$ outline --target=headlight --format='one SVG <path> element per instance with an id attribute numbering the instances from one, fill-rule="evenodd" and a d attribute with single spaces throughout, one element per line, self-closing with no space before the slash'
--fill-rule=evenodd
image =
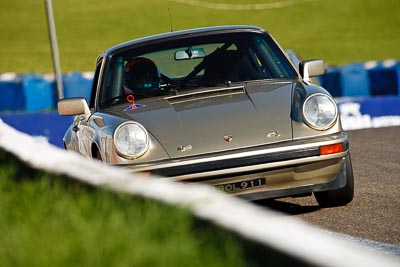
<path id="1" fill-rule="evenodd" d="M 308 126 L 317 130 L 324 130 L 328 129 L 333 126 L 335 122 L 338 115 L 337 106 L 334 100 L 330 97 L 324 94 L 319 93 L 309 96 L 305 101 L 303 107 L 303 116 L 305 121 Z"/>
<path id="2" fill-rule="evenodd" d="M 114 137 L 114 141 L 115 147 L 118 153 L 122 156 L 126 158 L 131 159 L 137 158 L 141 156 L 148 150 L 149 144 L 149 139 L 148 134 L 144 127 L 137 123 L 133 122 L 127 122 L 122 124 L 115 130 Z"/>

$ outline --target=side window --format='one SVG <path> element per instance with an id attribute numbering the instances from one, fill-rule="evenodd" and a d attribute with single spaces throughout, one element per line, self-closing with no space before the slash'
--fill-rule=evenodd
<path id="1" fill-rule="evenodd" d="M 95 106 L 95 102 L 96 94 L 98 83 L 100 81 L 98 81 L 102 63 L 103 60 L 102 59 L 98 59 L 97 61 L 95 73 L 93 78 L 93 82 L 92 86 L 91 95 L 90 99 L 89 108 L 94 108 Z"/>
<path id="2" fill-rule="evenodd" d="M 262 63 L 262 67 L 265 72 L 269 74 L 271 78 L 285 78 L 294 77 L 295 75 L 286 58 L 283 54 L 280 53 L 278 48 L 271 42 L 269 42 L 264 38 L 255 37 L 254 40 L 254 44 L 255 52 L 257 56 Z"/>

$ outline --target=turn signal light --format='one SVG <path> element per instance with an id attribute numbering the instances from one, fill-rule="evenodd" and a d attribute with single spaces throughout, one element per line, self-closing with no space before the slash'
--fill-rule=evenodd
<path id="1" fill-rule="evenodd" d="M 330 145 L 322 146 L 321 146 L 319 150 L 320 150 L 320 155 L 326 155 L 330 154 L 343 152 L 343 144 L 341 143 L 337 144 Z"/>

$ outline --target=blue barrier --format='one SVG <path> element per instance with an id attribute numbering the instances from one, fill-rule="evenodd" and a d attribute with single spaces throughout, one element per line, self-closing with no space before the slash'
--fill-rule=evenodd
<path id="1" fill-rule="evenodd" d="M 21 110 L 25 110 L 25 97 L 24 93 L 22 89 L 22 85 L 18 77 L 14 74 L 5 74 L 0 80 L 0 110 L 10 111 Z"/>
<path id="2" fill-rule="evenodd" d="M 343 94 L 340 69 L 339 67 L 328 67 L 325 69 L 325 73 L 324 75 L 319 77 L 319 79 L 321 86 L 328 90 L 332 95 L 334 97 L 339 97 L 343 95 Z"/>
<path id="3" fill-rule="evenodd" d="M 54 77 L 47 77 L 50 75 L 41 75 L 29 73 L 19 76 L 15 74 L 6 75 L 6 78 L 2 77 L 5 75 L 0 75 L 0 111 L 24 111 L 33 112 L 51 110 L 55 110 L 58 99 L 58 95 Z M 93 74 L 91 73 L 73 72 L 62 76 L 64 91 L 64 97 L 85 97 L 89 102 L 93 80 Z"/>
<path id="4" fill-rule="evenodd" d="M 92 89 L 93 77 L 87 77 L 81 73 L 79 72 L 72 72 L 64 77 L 63 81 L 64 89 L 64 96 L 65 98 L 76 97 L 85 97 L 88 103 L 90 101 L 91 89 Z"/>
<path id="5" fill-rule="evenodd" d="M 342 98 L 336 99 L 337 101 L 341 116 L 342 125 L 345 130 L 349 130 L 369 128 L 375 128 L 393 126 L 400 126 L 400 96 L 382 96 L 378 97 L 368 97 Z"/>
<path id="6" fill-rule="evenodd" d="M 332 67 L 328 66 L 325 70 L 325 74 L 319 79 L 322 86 L 328 90 L 334 97 L 346 96 L 373 96 L 396 95 L 400 95 L 400 62 L 395 60 L 388 60 L 380 62 L 376 61 L 364 63 L 358 63 L 350 64 L 340 67 Z"/>
<path id="7" fill-rule="evenodd" d="M 370 94 L 369 90 L 370 86 L 368 75 L 367 71 L 363 63 L 354 63 L 356 64 L 351 64 L 343 66 L 340 73 L 341 77 L 340 81 L 341 81 L 342 92 L 341 96 L 350 96 L 348 97 L 357 96 L 369 96 Z"/>
<path id="8" fill-rule="evenodd" d="M 62 139 L 65 133 L 69 126 L 73 122 L 74 116 L 61 116 L 56 112 L 45 112 L 43 113 L 24 113 L 4 114 L 0 114 L 0 119 L 4 121 L 4 122 L 20 131 L 28 134 L 34 136 L 38 136 L 43 137 L 48 140 L 48 142 L 54 145 L 59 147 L 63 147 L 63 141 Z"/>
<path id="9" fill-rule="evenodd" d="M 22 86 L 25 98 L 25 110 L 29 112 L 39 111 L 44 110 L 50 110 L 54 107 L 53 98 L 53 92 L 52 87 L 49 81 L 48 81 L 42 76 L 34 74 L 27 74 L 23 75 L 22 82 Z"/>
<path id="10" fill-rule="evenodd" d="M 400 80 L 399 77 L 400 69 L 400 63 L 393 61 L 385 61 L 383 62 L 373 62 L 369 64 L 366 64 L 368 69 L 369 79 L 371 81 L 370 92 L 372 96 L 391 95 L 400 95 L 399 88 L 399 84 Z"/>

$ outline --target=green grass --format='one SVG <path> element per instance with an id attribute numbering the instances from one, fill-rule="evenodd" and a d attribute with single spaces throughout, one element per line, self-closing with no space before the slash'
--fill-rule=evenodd
<path id="1" fill-rule="evenodd" d="M 148 0 L 137 0 L 133 1 L 119 0 L 110 1 L 106 0 L 63 0 L 53 2 L 61 59 L 62 72 L 77 70 L 82 71 L 93 70 L 96 56 L 107 48 L 117 43 L 151 34 L 170 31 L 168 12 L 169 7 L 174 30 L 215 25 L 234 24 L 248 24 L 260 26 L 270 31 L 283 47 L 295 50 L 304 58 L 323 58 L 328 64 L 342 64 L 360 61 L 392 59 L 400 59 L 400 15 L 400 0 L 330 0 L 298 1 L 295 5 L 282 8 L 253 11 L 216 10 L 182 4 L 174 1 Z M 52 71 L 50 48 L 46 21 L 44 1 L 30 0 L 15 0 L 9 1 L 1 0 L 0 5 L 0 73 L 12 71 L 20 73 L 29 72 L 43 73 Z M 205 2 L 239 4 L 244 1 L 208 0 Z M 250 4 L 276 2 L 277 0 L 253 0 L 245 2 Z"/>
<path id="2" fill-rule="evenodd" d="M 162 204 L 155 201 L 106 191 L 85 186 L 65 177 L 50 175 L 30 168 L 9 154 L 0 149 L 0 266 L 86 266 L 243 266 L 242 244 L 232 234 L 204 222 L 197 220 L 186 210 Z"/>

